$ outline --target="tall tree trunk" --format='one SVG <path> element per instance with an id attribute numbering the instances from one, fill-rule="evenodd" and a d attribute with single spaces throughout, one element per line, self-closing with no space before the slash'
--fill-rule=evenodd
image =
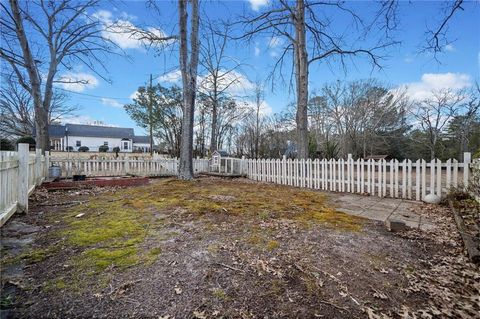
<path id="1" fill-rule="evenodd" d="M 152 74 L 150 74 L 149 89 L 149 108 L 148 113 L 149 119 L 149 123 L 150 151 L 150 155 L 153 156 L 153 88 L 152 83 L 153 79 L 152 78 Z"/>
<path id="2" fill-rule="evenodd" d="M 36 148 L 40 148 L 43 150 L 41 151 L 49 150 L 49 145 L 50 145 L 49 141 L 48 122 L 48 116 L 43 108 L 36 108 L 35 117 L 36 140 Z"/>
<path id="3" fill-rule="evenodd" d="M 255 158 L 258 158 L 259 156 L 259 134 L 260 134 L 259 130 L 260 110 L 260 100 L 258 96 L 257 97 L 257 102 L 256 117 L 255 136 Z"/>
<path id="4" fill-rule="evenodd" d="M 197 69 L 199 53 L 199 41 L 198 37 L 199 21 L 199 15 L 198 0 L 191 0 L 192 9 L 191 14 L 190 49 L 190 60 L 188 56 L 187 41 L 187 0 L 179 0 L 179 18 L 180 40 L 180 67 L 182 75 L 183 91 L 183 116 L 180 149 L 179 179 L 193 179 L 193 129 L 196 88 Z"/>
<path id="5" fill-rule="evenodd" d="M 48 109 L 44 109 L 44 104 L 42 100 L 40 78 L 27 38 L 23 24 L 23 18 L 22 18 L 17 0 L 9 0 L 16 28 L 15 29 L 22 51 L 23 56 L 25 63 L 25 67 L 29 75 L 30 87 L 29 92 L 33 99 L 35 114 L 36 140 L 36 147 L 42 149 L 42 152 L 49 149 L 48 118 Z"/>
<path id="6" fill-rule="evenodd" d="M 304 0 L 297 0 L 296 5 L 296 9 L 294 18 L 295 32 L 294 56 L 295 60 L 295 73 L 297 97 L 296 123 L 297 129 L 297 154 L 298 158 L 308 158 L 308 116 L 307 112 L 308 94 L 308 59 L 306 47 L 305 13 L 305 5 Z"/>
<path id="7" fill-rule="evenodd" d="M 210 154 L 217 150 L 218 140 L 218 101 L 216 96 L 215 95 L 212 105 L 212 116 L 211 133 Z"/>

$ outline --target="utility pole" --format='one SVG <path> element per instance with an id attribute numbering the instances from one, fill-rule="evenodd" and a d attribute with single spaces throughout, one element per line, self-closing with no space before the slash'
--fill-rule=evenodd
<path id="1" fill-rule="evenodd" d="M 153 99 L 153 93 L 152 78 L 152 74 L 150 74 L 149 93 L 149 125 L 150 145 L 150 155 L 153 156 L 153 123 L 152 119 Z"/>

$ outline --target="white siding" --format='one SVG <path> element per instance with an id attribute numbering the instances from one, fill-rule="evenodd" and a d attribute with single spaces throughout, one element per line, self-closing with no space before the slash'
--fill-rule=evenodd
<path id="1" fill-rule="evenodd" d="M 119 138 L 110 138 L 92 137 L 88 137 L 68 136 L 68 146 L 72 146 L 75 151 L 77 151 L 79 147 L 76 146 L 76 142 L 79 141 L 81 142 L 81 146 L 87 146 L 89 149 L 89 151 L 98 151 L 99 147 L 105 143 L 103 142 L 108 142 L 109 151 L 112 151 L 114 147 L 120 147 L 121 152 L 132 152 L 132 144 L 130 140 L 128 151 L 123 149 L 122 140 Z"/>

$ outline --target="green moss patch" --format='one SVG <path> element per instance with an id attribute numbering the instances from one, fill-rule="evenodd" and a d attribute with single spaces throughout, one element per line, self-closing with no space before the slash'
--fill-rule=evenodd
<path id="1" fill-rule="evenodd" d="M 100 274 L 105 274 L 107 269 L 121 270 L 138 265 L 149 265 L 154 263 L 162 253 L 162 241 L 167 240 L 171 233 L 177 237 L 175 228 L 179 217 L 197 220 L 201 227 L 192 240 L 198 240 L 210 232 L 214 232 L 223 221 L 239 222 L 248 221 L 243 225 L 250 227 L 243 239 L 245 243 L 265 251 L 273 251 L 281 247 L 282 243 L 270 236 L 268 231 L 256 229 L 254 225 L 260 222 L 267 224 L 276 219 L 287 219 L 306 227 L 325 226 L 344 231 L 360 231 L 363 219 L 337 212 L 327 205 L 325 195 L 317 192 L 270 184 L 240 183 L 233 181 L 202 179 L 193 181 L 164 179 L 147 186 L 117 190 L 112 193 L 105 193 L 95 197 L 90 197 L 87 203 L 73 207 L 57 218 L 62 220 L 65 227 L 56 234 L 77 252 L 71 263 L 72 269 L 69 279 L 77 282 L 67 284 L 77 287 L 86 287 L 84 274 L 95 275 L 97 282 L 102 281 Z M 45 252 L 40 251 L 29 254 L 29 260 L 40 261 L 46 256 Z M 219 248 L 212 246 L 208 250 L 214 254 Z M 58 288 L 62 285 L 53 285 L 49 287 Z"/>

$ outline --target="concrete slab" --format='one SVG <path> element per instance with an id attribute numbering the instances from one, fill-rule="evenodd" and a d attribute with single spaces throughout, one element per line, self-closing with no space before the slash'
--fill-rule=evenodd
<path id="1" fill-rule="evenodd" d="M 366 196 L 354 194 L 328 193 L 329 203 L 333 205 L 339 211 L 349 214 L 383 222 L 385 222 L 389 219 L 393 219 L 401 221 L 405 223 L 405 225 L 411 228 L 418 228 L 426 230 L 430 230 L 435 228 L 435 224 L 428 220 L 423 219 L 417 214 L 413 212 L 413 207 L 414 208 L 422 203 L 410 200 L 389 198 L 384 198 L 373 196 Z"/>

